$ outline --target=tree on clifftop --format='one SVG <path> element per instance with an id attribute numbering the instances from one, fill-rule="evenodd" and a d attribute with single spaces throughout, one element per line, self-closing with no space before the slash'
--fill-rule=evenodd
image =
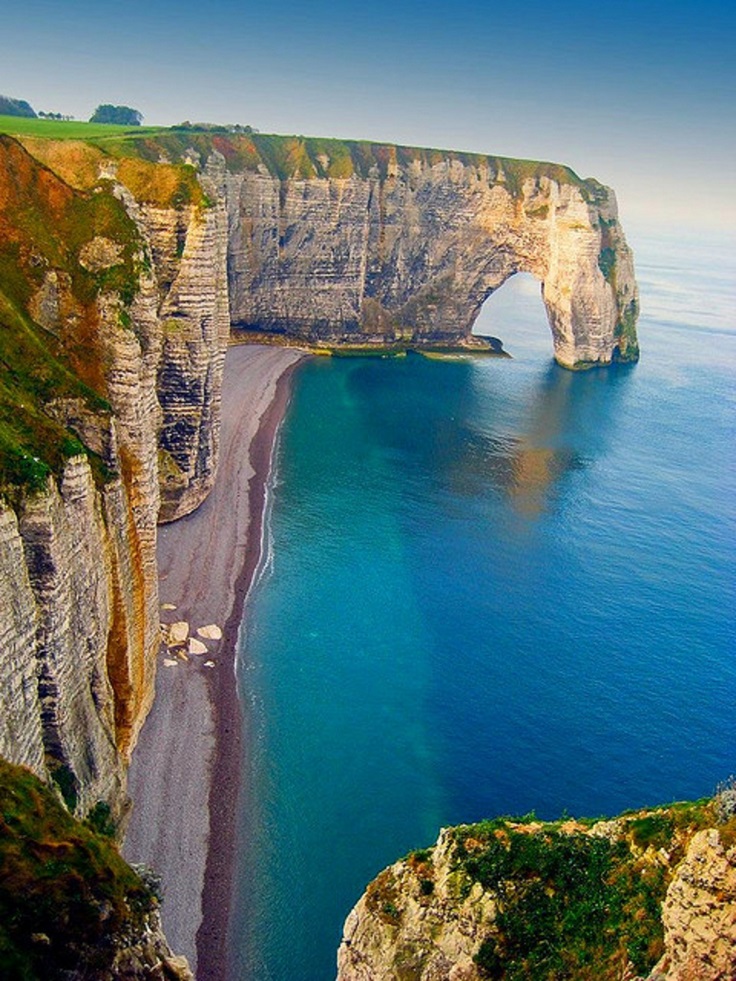
<path id="1" fill-rule="evenodd" d="M 30 118 L 36 118 L 36 113 L 27 101 L 0 95 L 0 114 Z"/>
<path id="2" fill-rule="evenodd" d="M 139 111 L 127 106 L 114 106 L 110 104 L 104 104 L 98 106 L 89 121 L 92 123 L 106 123 L 124 125 L 140 125 L 144 115 Z"/>

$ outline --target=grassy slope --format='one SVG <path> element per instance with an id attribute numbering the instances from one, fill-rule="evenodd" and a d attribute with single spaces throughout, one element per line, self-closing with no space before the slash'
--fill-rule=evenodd
<path id="1" fill-rule="evenodd" d="M 0 491 L 10 495 L 17 486 L 41 487 L 49 470 L 59 471 L 65 458 L 81 450 L 80 442 L 48 413 L 49 400 L 61 397 L 80 398 L 98 413 L 107 411 L 96 299 L 101 290 L 116 290 L 124 302 L 131 302 L 137 285 L 137 254 L 139 243 L 136 228 L 108 189 L 95 194 L 79 194 L 26 153 L 17 142 L 0 135 L 0 381 Z M 32 320 L 29 310 L 33 297 L 51 269 L 61 274 L 65 281 L 64 303 L 67 307 L 58 336 L 51 335 Z M 98 234 L 121 244 L 121 263 L 96 273 L 83 268 L 78 261 L 80 248 Z"/>
<path id="2" fill-rule="evenodd" d="M 71 817 L 57 799 L 31 772 L 0 759 L 0 958 L 0 977 L 26 981 L 61 978 L 65 970 L 73 969 L 81 963 L 101 969 L 109 964 L 114 952 L 111 943 L 116 933 L 139 930 L 144 917 L 157 903 L 150 890 L 121 857 L 109 837 Z"/>
<path id="3" fill-rule="evenodd" d="M 150 128 L 144 127 L 134 127 L 76 121 L 61 121 L 0 115 L 0 132 L 16 136 L 37 136 L 56 139 L 81 139 L 85 140 L 102 137 L 123 135 L 133 130 L 140 132 L 148 132 Z"/>

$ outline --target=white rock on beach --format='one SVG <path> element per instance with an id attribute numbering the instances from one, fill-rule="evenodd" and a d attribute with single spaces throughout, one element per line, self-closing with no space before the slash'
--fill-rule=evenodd
<path id="1" fill-rule="evenodd" d="M 191 655 L 201 655 L 207 653 L 208 649 L 205 644 L 192 637 L 189 640 L 188 653 Z"/>
<path id="2" fill-rule="evenodd" d="M 217 624 L 210 624 L 208 625 L 197 628 L 197 634 L 202 638 L 214 640 L 220 640 L 222 637 L 222 630 Z"/>
<path id="3" fill-rule="evenodd" d="M 180 621 L 169 625 L 167 642 L 169 646 L 176 646 L 186 643 L 189 633 L 189 624 L 185 621 Z"/>
<path id="4" fill-rule="evenodd" d="M 169 603 L 166 603 L 162 604 L 161 609 L 165 611 L 173 611 L 177 609 L 176 605 Z"/>
<path id="5" fill-rule="evenodd" d="M 204 667 L 210 668 L 214 668 L 215 666 L 215 662 L 211 660 L 207 660 L 209 661 L 204 662 Z"/>
<path id="6" fill-rule="evenodd" d="M 164 658 L 163 662 L 164 666 L 169 667 L 177 666 L 179 662 L 175 659 L 168 658 Z"/>

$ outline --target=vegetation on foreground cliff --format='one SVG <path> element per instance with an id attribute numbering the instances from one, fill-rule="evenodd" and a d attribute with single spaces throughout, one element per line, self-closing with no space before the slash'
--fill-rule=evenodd
<path id="1" fill-rule="evenodd" d="M 347 922 L 340 958 L 340 978 L 351 979 L 354 965 L 375 962 L 400 979 L 445 978 L 454 964 L 464 977 L 504 981 L 617 981 L 644 977 L 673 954 L 661 915 L 668 888 L 691 858 L 691 848 L 702 849 L 706 835 L 717 871 L 698 883 L 700 906 L 684 919 L 710 914 L 721 903 L 723 923 L 729 920 L 733 899 L 723 869 L 732 868 L 736 829 L 736 792 L 731 780 L 715 798 L 626 813 L 614 819 L 539 821 L 534 818 L 502 818 L 443 830 L 435 847 L 414 852 L 378 875 Z M 733 938 L 713 936 L 713 943 L 728 948 Z M 697 977 L 726 977 L 707 972 Z"/>
<path id="2" fill-rule="evenodd" d="M 485 977 L 510 981 L 545 981 L 552 978 L 616 980 L 630 963 L 638 974 L 647 974 L 664 952 L 660 910 L 673 868 L 682 857 L 686 843 L 695 831 L 714 823 L 712 809 L 706 802 L 673 806 L 638 815 L 625 816 L 591 834 L 583 824 L 521 824 L 503 819 L 455 829 L 455 861 L 468 877 L 496 896 L 498 909 L 493 930 L 482 943 L 474 959 Z"/>
<path id="3" fill-rule="evenodd" d="M 26 769 L 0 759 L 0 977 L 20 981 L 51 980 L 67 976 L 65 972 L 83 967 L 92 976 L 100 976 L 111 964 L 122 938 L 141 935 L 146 919 L 159 904 L 152 890 L 123 860 L 105 829 L 104 814 L 84 824 L 73 818 L 50 790 Z"/>

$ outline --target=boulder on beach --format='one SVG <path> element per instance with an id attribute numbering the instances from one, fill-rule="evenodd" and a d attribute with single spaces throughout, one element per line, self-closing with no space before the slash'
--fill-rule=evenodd
<path id="1" fill-rule="evenodd" d="M 186 643 L 189 633 L 189 624 L 184 621 L 178 621 L 170 625 L 168 629 L 167 644 L 170 646 L 177 646 Z"/>
<path id="2" fill-rule="evenodd" d="M 163 662 L 164 666 L 169 667 L 177 666 L 179 662 L 175 659 L 168 658 L 164 658 Z"/>
<path id="3" fill-rule="evenodd" d="M 211 660 L 207 660 L 209 661 L 204 662 L 204 666 L 208 668 L 214 668 L 215 666 L 215 662 Z"/>
<path id="4" fill-rule="evenodd" d="M 161 609 L 165 611 L 173 611 L 177 609 L 176 605 L 169 603 L 166 603 L 162 604 Z"/>
<path id="5" fill-rule="evenodd" d="M 210 624 L 208 625 L 197 628 L 197 634 L 204 639 L 219 640 L 222 638 L 222 630 L 217 624 Z"/>
<path id="6" fill-rule="evenodd" d="M 205 654 L 209 651 L 204 643 L 190 636 L 188 648 L 188 653 L 191 655 L 200 655 Z"/>

